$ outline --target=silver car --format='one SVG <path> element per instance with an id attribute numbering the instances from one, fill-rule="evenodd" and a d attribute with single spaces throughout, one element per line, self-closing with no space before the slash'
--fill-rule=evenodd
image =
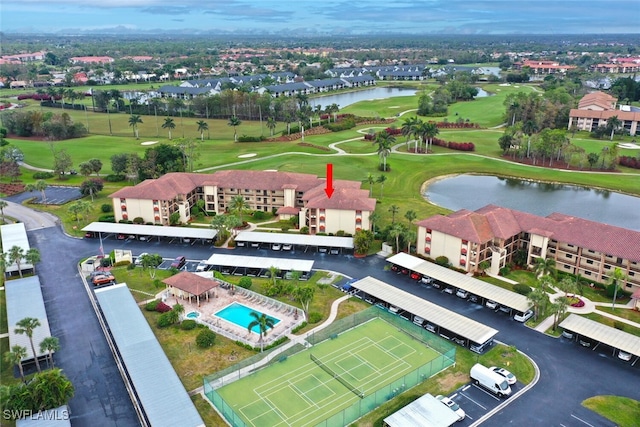
<path id="1" fill-rule="evenodd" d="M 458 404 L 448 397 L 441 395 L 438 395 L 435 397 L 448 407 L 455 412 L 458 417 L 458 421 L 463 421 L 466 415 L 464 411 Z"/>

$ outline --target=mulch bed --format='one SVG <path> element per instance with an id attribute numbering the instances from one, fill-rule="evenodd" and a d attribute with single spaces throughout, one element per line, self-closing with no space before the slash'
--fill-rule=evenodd
<path id="1" fill-rule="evenodd" d="M 25 185 L 21 183 L 0 183 L 0 193 L 6 194 L 7 196 L 11 196 L 16 194 L 21 193 L 24 191 Z"/>
<path id="2" fill-rule="evenodd" d="M 574 165 L 569 165 L 563 160 L 558 161 L 554 159 L 552 165 L 553 166 L 549 166 L 549 159 L 545 159 L 544 163 L 539 159 L 537 159 L 535 165 L 534 164 L 532 159 L 528 158 L 523 158 L 521 159 L 517 157 L 514 158 L 512 155 L 502 155 L 501 158 L 510 162 L 523 164 L 552 169 L 559 169 L 579 171 L 600 172 L 621 172 L 615 169 L 611 170 L 597 168 L 595 169 L 591 169 L 587 167 L 580 168 Z"/>

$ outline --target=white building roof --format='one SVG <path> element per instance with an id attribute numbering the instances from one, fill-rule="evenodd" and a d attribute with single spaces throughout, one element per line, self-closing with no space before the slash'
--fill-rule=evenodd
<path id="1" fill-rule="evenodd" d="M 212 240 L 217 235 L 217 230 L 209 228 L 177 227 L 148 225 L 127 224 L 119 223 L 93 222 L 82 229 L 82 231 L 109 233 L 119 233 L 129 235 L 136 235 L 160 237 L 190 238 L 199 239 L 207 239 Z"/>
<path id="2" fill-rule="evenodd" d="M 437 305 L 426 300 L 390 285 L 372 277 L 368 276 L 351 284 L 355 288 L 360 290 L 376 298 L 422 318 L 431 323 L 446 329 L 459 336 L 481 345 L 492 339 L 499 331 Z"/>
<path id="3" fill-rule="evenodd" d="M 25 254 L 30 248 L 24 223 L 15 223 L 0 226 L 0 232 L 2 239 L 2 251 L 7 254 L 13 246 L 17 246 L 23 249 Z M 32 270 L 34 265 L 27 263 L 23 258 L 20 264 L 21 270 Z M 10 265 L 7 265 L 5 269 L 6 273 L 16 272 L 19 270 L 15 262 Z"/>
<path id="4" fill-rule="evenodd" d="M 16 427 L 71 427 L 70 417 L 71 417 L 70 411 L 67 405 L 64 405 L 57 408 L 46 410 L 39 413 L 34 412 L 32 416 L 16 420 Z"/>
<path id="5" fill-rule="evenodd" d="M 205 427 L 204 423 L 185 389 L 125 283 L 94 290 L 103 315 L 123 361 L 124 365 L 150 424 L 154 426 L 164 426 Z"/>
<path id="6" fill-rule="evenodd" d="M 271 244 L 275 243 L 284 244 L 290 244 L 304 246 L 315 246 L 354 249 L 353 237 L 324 236 L 301 234 L 254 232 L 244 231 L 239 233 L 235 239 L 237 241 L 265 243 Z"/>
<path id="7" fill-rule="evenodd" d="M 564 321 L 559 324 L 560 327 L 567 330 L 603 343 L 612 347 L 640 357 L 640 337 L 631 334 L 603 324 L 575 314 L 570 314 Z"/>
<path id="8" fill-rule="evenodd" d="M 458 417 L 454 411 L 445 405 L 430 394 L 426 394 L 384 419 L 384 422 L 390 427 L 445 427 L 453 425 L 458 421 Z"/>
<path id="9" fill-rule="evenodd" d="M 424 260 L 405 253 L 399 253 L 387 259 L 388 262 L 392 263 L 440 281 L 468 291 L 473 294 L 486 299 L 492 300 L 503 306 L 509 307 L 520 312 L 524 312 L 531 308 L 532 304 L 525 296 L 489 283 Z"/>
<path id="10" fill-rule="evenodd" d="M 44 356 L 48 352 L 41 352 L 39 346 L 43 339 L 51 336 L 51 334 L 42 294 L 40 283 L 38 276 L 32 276 L 21 279 L 5 281 L 6 302 L 7 318 L 10 348 L 16 345 L 26 348 L 27 356 L 21 360 L 25 361 L 34 359 L 30 341 L 26 334 L 15 334 L 16 323 L 27 317 L 39 319 L 41 326 L 34 329 L 32 337 L 36 351 L 38 357 Z"/>
<path id="11" fill-rule="evenodd" d="M 205 262 L 210 265 L 234 267 L 241 267 L 261 269 L 268 269 L 273 266 L 277 267 L 280 271 L 294 271 L 309 272 L 313 269 L 314 260 L 304 260 L 284 258 L 277 258 L 227 255 L 221 254 L 214 254 Z"/>

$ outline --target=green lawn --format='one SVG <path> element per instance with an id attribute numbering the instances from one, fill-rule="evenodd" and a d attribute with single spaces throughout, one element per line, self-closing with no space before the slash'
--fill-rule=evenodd
<path id="1" fill-rule="evenodd" d="M 621 427 L 636 427 L 640 418 L 640 401 L 622 396 L 595 396 L 583 401 L 582 405 L 615 423 Z"/>
<path id="2" fill-rule="evenodd" d="M 6 306 L 6 294 L 4 290 L 0 291 L 0 334 L 8 333 L 8 324 Z"/>
<path id="3" fill-rule="evenodd" d="M 597 309 L 599 311 L 605 312 L 640 324 L 640 312 L 631 309 L 619 308 L 612 308 L 609 306 L 598 306 Z"/>

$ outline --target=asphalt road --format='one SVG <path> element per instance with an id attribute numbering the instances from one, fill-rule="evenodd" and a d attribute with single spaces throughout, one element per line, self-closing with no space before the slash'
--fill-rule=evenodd
<path id="1" fill-rule="evenodd" d="M 418 286 L 406 276 L 384 270 L 385 262 L 383 258 L 375 256 L 362 259 L 347 256 L 294 252 L 275 252 L 264 249 L 238 248 L 234 250 L 216 249 L 198 244 L 166 244 L 155 242 L 119 241 L 112 238 L 102 240 L 106 252 L 114 248 L 129 249 L 136 255 L 143 252 L 157 253 L 169 259 L 183 254 L 190 260 L 206 259 L 215 251 L 229 254 L 308 259 L 315 260 L 314 268 L 333 270 L 352 277 L 372 276 L 499 330 L 497 339 L 509 345 L 514 345 L 533 359 L 540 368 L 541 376 L 539 382 L 530 390 L 495 414 L 485 425 L 566 426 L 609 426 L 613 424 L 582 407 L 581 401 L 591 396 L 608 394 L 624 396 L 640 400 L 640 366 L 632 367 L 607 353 L 586 349 L 560 338 L 552 338 L 536 332 L 500 313 L 441 292 L 435 289 Z M 32 246 L 39 247 L 44 259 L 38 267 L 52 334 L 60 338 L 62 348 L 55 356 L 56 364 L 62 367 L 76 387 L 76 394 L 70 403 L 73 426 L 122 426 L 137 425 L 135 414 L 84 288 L 77 274 L 75 264 L 80 258 L 98 253 L 99 239 L 74 239 L 64 235 L 59 227 L 30 230 L 29 235 Z"/>

